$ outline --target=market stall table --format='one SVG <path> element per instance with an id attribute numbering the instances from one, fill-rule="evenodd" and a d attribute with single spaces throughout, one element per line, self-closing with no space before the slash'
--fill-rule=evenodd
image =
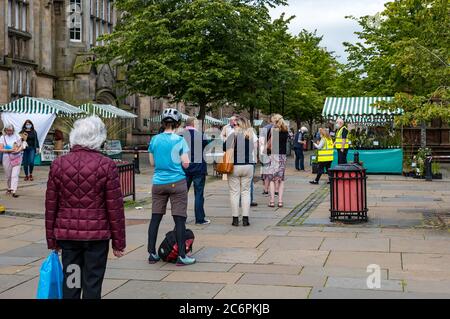
<path id="1" fill-rule="evenodd" d="M 395 116 L 401 114 L 404 110 L 398 109 L 391 111 L 381 107 L 381 104 L 392 101 L 393 97 L 328 97 L 325 102 L 322 114 L 324 118 L 334 121 L 341 117 L 347 124 L 352 124 L 359 125 L 366 129 L 370 127 L 389 127 L 393 131 L 393 120 Z M 347 161 L 352 162 L 354 157 L 354 153 L 358 151 L 360 163 L 362 161 L 367 173 L 402 174 L 403 166 L 403 151 L 399 142 L 392 143 L 381 143 L 377 140 L 373 140 L 369 145 L 358 145 L 357 141 L 351 139 L 355 137 L 349 136 L 352 143 L 348 152 Z M 332 167 L 336 167 L 338 155 L 335 149 Z"/>

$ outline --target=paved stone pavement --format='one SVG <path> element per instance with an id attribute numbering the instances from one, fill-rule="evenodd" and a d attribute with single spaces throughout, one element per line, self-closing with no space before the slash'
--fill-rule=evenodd
<path id="1" fill-rule="evenodd" d="M 255 193 L 259 206 L 251 210 L 250 227 L 231 227 L 227 182 L 210 177 L 206 189 L 206 212 L 213 222 L 208 226 L 193 226 L 193 194 L 190 195 L 188 227 L 195 232 L 194 255 L 199 263 L 188 267 L 179 267 L 162 262 L 152 265 L 146 263 L 147 254 L 146 250 L 147 230 L 150 214 L 150 189 L 151 171 L 145 168 L 137 178 L 138 199 L 136 203 L 127 202 L 127 254 L 120 260 L 110 255 L 103 290 L 103 298 L 240 298 L 450 298 L 450 234 L 447 222 L 450 214 L 450 180 L 428 182 L 395 176 L 369 176 L 368 186 L 369 198 L 369 223 L 360 225 L 331 224 L 328 219 L 328 206 L 327 185 L 312 186 L 307 183 L 313 177 L 309 172 L 297 173 L 290 166 L 287 172 L 285 208 L 267 208 L 268 198 L 261 196 L 262 184 L 257 183 Z M 40 265 L 48 253 L 45 242 L 43 212 L 45 185 L 48 167 L 37 167 L 35 182 L 26 184 L 22 181 L 18 199 L 7 198 L 0 193 L 0 202 L 7 207 L 7 214 L 0 216 L 0 298 L 35 298 Z M 380 265 L 381 285 L 380 289 L 369 289 L 366 283 L 368 275 L 367 266 L 372 264 Z M 296 208 L 309 207 L 291 227 L 279 223 Z M 174 226 L 169 215 L 161 225 L 160 238 Z M 315 205 L 308 205 L 312 199 Z"/>

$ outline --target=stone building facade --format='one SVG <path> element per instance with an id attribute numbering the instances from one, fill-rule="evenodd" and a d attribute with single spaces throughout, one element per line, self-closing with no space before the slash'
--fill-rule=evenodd
<path id="1" fill-rule="evenodd" d="M 74 105 L 90 102 L 115 105 L 137 114 L 138 118 L 132 122 L 123 122 L 129 126 L 126 142 L 130 144 L 147 144 L 150 134 L 158 130 L 157 125 L 148 120 L 151 116 L 159 115 L 163 108 L 169 106 L 168 100 L 136 95 L 127 96 L 120 88 L 120 82 L 125 80 L 124 70 L 110 65 L 94 67 L 85 63 L 95 58 L 90 52 L 91 47 L 102 45 L 102 41 L 98 39 L 100 35 L 111 32 L 117 20 L 117 15 L 111 0 L 0 0 L 0 105 L 24 96 L 30 96 L 59 99 Z M 173 105 L 184 112 L 184 104 Z"/>

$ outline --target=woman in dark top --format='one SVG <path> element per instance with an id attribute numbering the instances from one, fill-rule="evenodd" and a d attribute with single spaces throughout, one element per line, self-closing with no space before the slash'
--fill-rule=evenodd
<path id="1" fill-rule="evenodd" d="M 25 120 L 24 124 L 20 133 L 27 133 L 28 137 L 27 138 L 27 143 L 28 145 L 23 154 L 23 163 L 25 175 L 25 181 L 33 181 L 33 177 L 32 175 L 34 166 L 34 162 L 36 153 L 39 153 L 39 145 L 37 133 L 31 120 Z"/>
<path id="2" fill-rule="evenodd" d="M 234 166 L 233 173 L 228 176 L 228 181 L 233 219 L 232 226 L 239 226 L 239 200 L 241 199 L 242 212 L 243 220 L 242 219 L 243 226 L 249 226 L 249 216 L 251 200 L 251 184 L 254 172 L 254 165 L 256 162 L 257 140 L 256 134 L 250 124 L 249 120 L 239 117 L 232 133 L 228 137 L 224 145 L 224 151 L 233 147 L 234 149 Z"/>
<path id="3" fill-rule="evenodd" d="M 269 207 L 275 207 L 275 191 L 278 190 L 278 207 L 283 207 L 283 202 L 284 184 L 287 155 L 287 146 L 289 135 L 288 128 L 282 116 L 277 114 L 272 117 L 273 126 L 271 130 L 271 144 L 270 165 L 263 176 L 266 179 L 270 180 L 270 200 Z"/>

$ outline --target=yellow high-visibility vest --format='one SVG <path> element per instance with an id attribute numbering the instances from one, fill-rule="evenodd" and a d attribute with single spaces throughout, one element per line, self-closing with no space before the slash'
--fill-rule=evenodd
<path id="1" fill-rule="evenodd" d="M 335 146 L 336 149 L 341 149 L 342 147 L 343 140 L 342 135 L 344 128 L 348 130 L 345 126 L 344 126 L 340 128 L 336 135 Z M 351 143 L 351 142 L 348 135 L 346 139 L 346 141 L 344 147 L 346 149 L 348 149 Z"/>
<path id="2" fill-rule="evenodd" d="M 334 158 L 334 153 L 333 142 L 331 138 L 326 138 L 325 141 L 324 146 L 322 149 L 318 150 L 318 162 L 332 162 Z"/>

